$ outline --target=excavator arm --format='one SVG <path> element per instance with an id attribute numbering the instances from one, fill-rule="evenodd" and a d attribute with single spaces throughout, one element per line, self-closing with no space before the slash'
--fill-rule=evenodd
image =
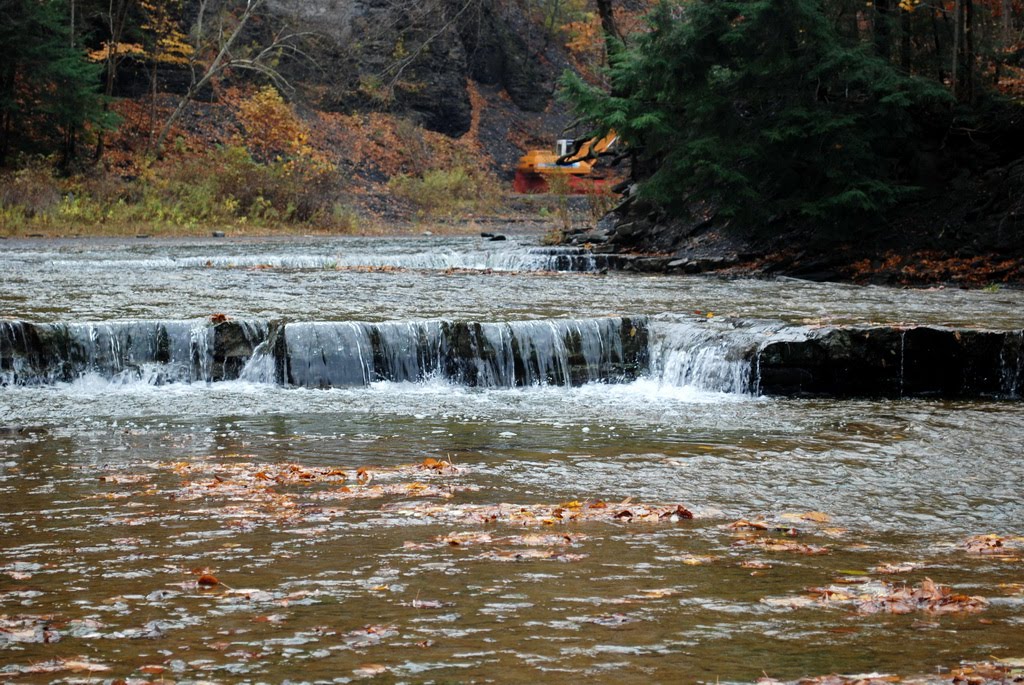
<path id="1" fill-rule="evenodd" d="M 609 131 L 606 135 L 600 138 L 587 138 L 574 142 L 574 152 L 558 159 L 557 164 L 564 165 L 572 164 L 576 162 L 595 160 L 603 154 L 607 153 L 614 145 L 618 138 L 616 131 Z"/>
<path id="2" fill-rule="evenodd" d="M 604 179 L 594 176 L 594 165 L 599 157 L 610 149 L 618 138 L 613 130 L 601 138 L 588 138 L 577 141 L 559 140 L 554 152 L 537 149 L 530 150 L 521 157 L 517 165 L 514 183 L 514 191 L 521 193 L 548 192 L 548 179 L 555 176 L 567 178 L 573 193 L 587 193 L 602 192 L 604 188 Z"/>

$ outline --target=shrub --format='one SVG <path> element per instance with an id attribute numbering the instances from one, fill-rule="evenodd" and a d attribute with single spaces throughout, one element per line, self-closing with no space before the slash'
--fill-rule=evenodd
<path id="1" fill-rule="evenodd" d="M 450 169 L 435 169 L 426 171 L 420 176 L 399 175 L 391 179 L 389 186 L 396 195 L 410 202 L 426 214 L 434 216 L 449 216 L 460 212 L 483 211 L 492 208 L 496 203 L 499 191 L 496 180 L 481 169 L 457 166 Z"/>
<path id="2" fill-rule="evenodd" d="M 0 208 L 9 209 L 17 209 L 22 216 L 29 219 L 52 212 L 61 202 L 62 191 L 58 182 L 53 173 L 53 168 L 50 162 L 42 158 L 32 157 L 20 170 L 0 176 Z"/>

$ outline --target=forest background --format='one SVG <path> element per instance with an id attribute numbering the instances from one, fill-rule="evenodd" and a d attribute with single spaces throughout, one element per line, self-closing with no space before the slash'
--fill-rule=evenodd
<path id="1" fill-rule="evenodd" d="M 0 0 L 0 234 L 125 234 L 294 231 L 367 232 L 443 221 L 523 212 L 507 193 L 516 159 L 526 148 L 547 147 L 567 128 L 576 136 L 614 129 L 621 135 L 617 172 L 631 181 L 627 201 L 596 239 L 624 249 L 671 254 L 690 249 L 738 249 L 747 262 L 798 243 L 828 245 L 815 253 L 839 254 L 834 245 L 858 246 L 842 259 L 869 272 L 913 252 L 917 263 L 888 264 L 902 271 L 940 263 L 949 273 L 979 271 L 975 282 L 1019 281 L 1024 170 L 1021 106 L 1024 10 L 1016 0 L 828 0 L 747 0 L 739 2 L 620 0 L 310 0 Z M 555 213 L 559 203 L 526 205 L 526 212 Z"/>

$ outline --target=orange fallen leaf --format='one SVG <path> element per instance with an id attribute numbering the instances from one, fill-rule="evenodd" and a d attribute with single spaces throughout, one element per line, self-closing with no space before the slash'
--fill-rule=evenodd
<path id="1" fill-rule="evenodd" d="M 766 523 L 762 521 L 750 521 L 745 519 L 741 519 L 729 525 L 729 528 L 736 529 L 743 529 L 768 530 L 770 526 Z"/>
<path id="2" fill-rule="evenodd" d="M 793 521 L 797 522 L 802 521 L 807 521 L 817 523 L 826 523 L 831 521 L 831 517 L 827 514 L 819 511 L 807 511 L 809 512 L 795 513 L 788 513 L 782 514 L 780 518 L 787 521 Z"/>
<path id="3" fill-rule="evenodd" d="M 211 574 L 206 573 L 201 575 L 197 580 L 197 584 L 202 587 L 212 587 L 220 584 L 220 581 L 216 577 Z"/>

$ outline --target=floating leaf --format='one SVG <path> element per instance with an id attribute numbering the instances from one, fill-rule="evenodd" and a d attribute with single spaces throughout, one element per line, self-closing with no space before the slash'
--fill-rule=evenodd
<path id="1" fill-rule="evenodd" d="M 753 521 L 742 519 L 731 523 L 728 528 L 737 529 L 769 530 L 770 528 L 769 524 L 759 520 Z"/>
<path id="2" fill-rule="evenodd" d="M 994 534 L 972 536 L 962 544 L 967 552 L 978 554 L 1001 554 L 1005 552 L 1005 545 L 1004 538 Z"/>
<path id="3" fill-rule="evenodd" d="M 827 523 L 831 521 L 831 517 L 827 514 L 819 511 L 807 511 L 809 512 L 797 513 L 785 513 L 780 516 L 781 519 L 789 521 L 807 521 L 817 523 Z"/>

